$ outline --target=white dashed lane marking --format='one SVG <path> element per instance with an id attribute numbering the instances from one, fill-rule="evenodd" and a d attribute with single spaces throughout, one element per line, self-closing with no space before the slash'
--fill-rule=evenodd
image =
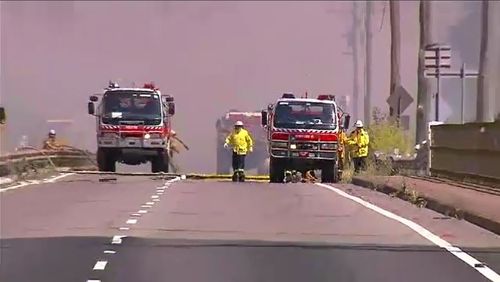
<path id="1" fill-rule="evenodd" d="M 107 261 L 97 261 L 93 269 L 94 270 L 104 270 L 107 264 Z"/>
<path id="2" fill-rule="evenodd" d="M 120 244 L 122 243 L 122 239 L 128 237 L 124 235 L 115 235 L 114 237 L 113 235 L 112 242 L 110 243 L 115 244 Z"/>
<path id="3" fill-rule="evenodd" d="M 177 178 L 170 180 L 163 186 L 157 188 L 157 195 L 151 196 L 152 201 L 146 203 L 146 204 L 142 205 L 140 210 L 136 213 L 131 214 L 131 216 L 136 217 L 142 217 L 140 216 L 149 212 L 144 208 L 151 208 L 156 202 L 160 200 L 158 195 L 162 195 L 166 187 L 167 187 L 172 183 L 181 179 L 177 177 Z M 123 243 L 123 239 L 127 237 L 126 235 L 114 235 L 111 240 L 111 244 L 116 245 L 120 245 Z M 104 270 L 108 262 L 104 260 L 98 260 L 94 266 L 93 270 Z M 125 223 L 129 225 L 133 225 L 138 222 L 138 218 L 128 218 Z M 105 250 L 103 254 L 114 254 L 117 252 L 113 250 Z M 119 231 L 126 231 L 130 230 L 130 227 L 119 227 Z M 102 282 L 99 280 L 87 280 L 87 282 Z"/>
<path id="4" fill-rule="evenodd" d="M 138 220 L 136 219 L 128 219 L 126 222 L 126 224 L 136 224 Z"/>

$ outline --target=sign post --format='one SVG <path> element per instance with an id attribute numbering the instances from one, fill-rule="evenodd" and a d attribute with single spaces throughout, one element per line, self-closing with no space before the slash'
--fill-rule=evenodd
<path id="1" fill-rule="evenodd" d="M 479 73 L 476 71 L 467 71 L 465 63 L 462 63 L 460 71 L 443 72 L 439 69 L 444 68 L 450 68 L 450 59 L 451 51 L 445 47 L 441 46 L 437 47 L 430 45 L 434 47 L 426 49 L 426 66 L 425 77 L 432 77 L 437 79 L 437 93 L 435 97 L 436 109 L 436 121 L 439 121 L 439 104 L 440 82 L 441 78 L 450 78 L 459 77 L 461 80 L 461 121 L 462 125 L 464 122 L 465 102 L 464 102 L 466 94 L 466 78 L 471 77 L 478 77 Z M 436 58 L 441 58 L 443 61 L 435 63 Z M 449 53 L 443 53 L 442 49 L 443 50 Z M 435 53 L 435 56 L 431 55 Z"/>
<path id="2" fill-rule="evenodd" d="M 449 69 L 451 66 L 451 47 L 446 45 L 432 44 L 425 47 L 425 66 L 426 70 L 434 70 L 434 76 L 437 80 L 437 90 L 435 96 L 435 120 L 438 121 L 439 119 L 439 98 L 441 90 L 441 68 Z"/>

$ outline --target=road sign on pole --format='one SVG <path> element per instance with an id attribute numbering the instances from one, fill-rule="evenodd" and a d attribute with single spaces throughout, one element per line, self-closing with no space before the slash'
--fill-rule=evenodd
<path id="1" fill-rule="evenodd" d="M 411 104 L 414 100 L 405 88 L 401 86 L 397 86 L 396 90 L 393 93 L 386 101 L 389 105 L 391 109 L 392 110 L 396 112 L 395 116 L 399 119 L 401 117 L 401 113 L 403 113 Z"/>
<path id="2" fill-rule="evenodd" d="M 425 47 L 425 69 L 435 69 L 436 76 L 437 82 L 437 90 L 435 96 L 435 120 L 438 121 L 439 119 L 439 99 L 441 87 L 440 81 L 442 68 L 451 68 L 451 47 L 446 45 L 434 44 L 430 44 Z"/>
<path id="3" fill-rule="evenodd" d="M 439 114 L 439 108 L 438 100 L 440 89 L 440 77 L 449 78 L 455 78 L 459 77 L 461 80 L 461 123 L 464 123 L 464 116 L 465 108 L 464 101 L 466 94 L 466 78 L 473 77 L 478 77 L 479 73 L 476 71 L 467 71 L 466 68 L 465 63 L 463 63 L 460 71 L 454 71 L 442 72 L 439 68 L 435 68 L 434 65 L 430 65 L 425 71 L 425 76 L 429 78 L 436 78 L 437 80 L 438 92 L 436 96 L 436 120 L 438 120 Z M 441 64 L 444 69 L 447 64 Z M 427 68 L 427 62 L 426 65 Z"/>
<path id="4" fill-rule="evenodd" d="M 451 47 L 446 45 L 431 44 L 431 45 L 426 46 L 425 52 L 425 67 L 428 69 L 432 69 L 451 68 Z"/>

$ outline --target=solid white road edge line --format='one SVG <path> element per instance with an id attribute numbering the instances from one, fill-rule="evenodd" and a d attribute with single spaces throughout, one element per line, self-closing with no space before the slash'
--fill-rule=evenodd
<path id="1" fill-rule="evenodd" d="M 51 183 L 55 182 L 55 181 L 68 176 L 74 175 L 76 173 L 66 173 L 59 175 L 48 179 L 48 180 L 41 181 L 35 180 L 21 182 L 20 184 L 0 189 L 0 193 L 5 192 L 23 187 L 30 185 L 34 185 L 46 183 Z"/>
<path id="2" fill-rule="evenodd" d="M 338 194 L 378 213 L 386 217 L 397 221 L 413 230 L 426 239 L 438 246 L 445 249 L 452 254 L 479 272 L 488 279 L 495 282 L 500 282 L 500 275 L 488 267 L 482 264 L 482 263 L 459 248 L 452 245 L 418 224 L 372 204 L 358 197 L 349 194 L 337 188 L 321 183 L 316 183 L 317 185 L 330 190 Z"/>
<path id="3" fill-rule="evenodd" d="M 97 261 L 93 269 L 94 270 L 104 270 L 107 264 L 107 261 Z"/>
<path id="4" fill-rule="evenodd" d="M 52 183 L 62 178 L 76 174 L 74 173 L 65 173 L 63 174 L 62 174 L 58 176 L 53 177 L 50 179 L 44 182 L 48 183 Z"/>

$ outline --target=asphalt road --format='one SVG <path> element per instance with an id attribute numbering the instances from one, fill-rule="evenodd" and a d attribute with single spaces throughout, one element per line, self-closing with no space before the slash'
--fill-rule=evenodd
<path id="1" fill-rule="evenodd" d="M 200 281 L 218 282 L 227 281 L 372 281 L 420 281 L 459 282 L 490 281 L 476 269 L 403 224 L 335 192 L 313 184 L 294 184 L 240 183 L 182 180 L 165 185 L 165 180 L 146 177 L 120 177 L 101 181 L 99 176 L 77 175 L 64 178 L 56 182 L 22 187 L 0 194 L 0 253 L 0 282 L 109 281 L 129 282 Z M 420 209 L 398 199 L 351 185 L 333 185 L 339 189 L 416 223 L 477 259 L 500 274 L 500 237 L 466 222 L 450 219 L 426 209 Z"/>

